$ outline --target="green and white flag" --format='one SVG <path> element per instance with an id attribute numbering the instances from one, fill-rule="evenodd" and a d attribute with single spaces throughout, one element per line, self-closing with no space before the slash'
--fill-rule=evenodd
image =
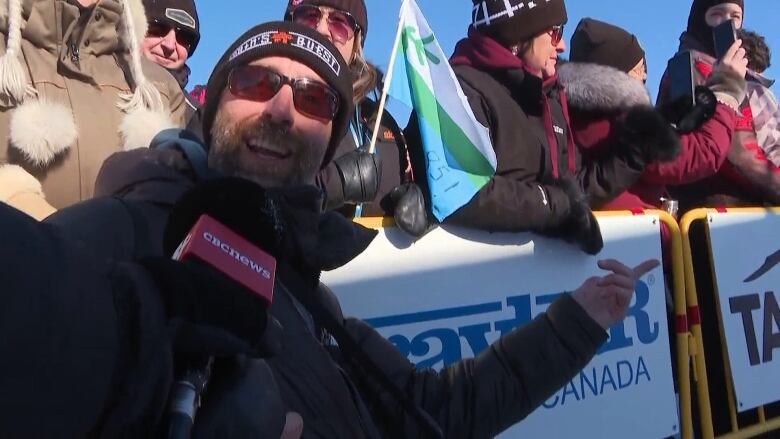
<path id="1" fill-rule="evenodd" d="M 418 119 L 425 156 L 426 168 L 434 215 L 441 221 L 470 201 L 473 197 L 495 175 L 496 159 L 488 129 L 477 121 L 454 73 L 426 20 L 414 0 L 405 0 L 401 7 L 399 41 L 396 45 L 397 55 L 403 55 L 403 62 L 393 62 L 392 77 L 388 92 L 391 97 L 415 110 Z"/>

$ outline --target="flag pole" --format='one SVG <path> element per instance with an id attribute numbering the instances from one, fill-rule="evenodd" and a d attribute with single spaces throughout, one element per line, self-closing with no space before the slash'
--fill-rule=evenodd
<path id="1" fill-rule="evenodd" d="M 386 101 L 392 79 L 394 67 L 402 33 L 406 8 L 404 7 L 408 0 L 402 0 L 401 11 L 399 14 L 399 22 L 390 59 L 388 65 L 387 72 L 385 76 L 383 88 L 376 115 L 376 119 L 369 148 L 369 153 L 374 153 L 376 148 L 376 144 L 378 137 L 382 116 L 386 105 Z"/>

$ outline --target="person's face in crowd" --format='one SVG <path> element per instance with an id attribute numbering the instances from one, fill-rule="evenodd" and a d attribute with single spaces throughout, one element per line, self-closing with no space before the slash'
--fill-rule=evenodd
<path id="1" fill-rule="evenodd" d="M 736 28 L 739 29 L 742 27 L 743 19 L 743 12 L 741 6 L 731 3 L 721 3 L 708 9 L 705 15 L 705 21 L 709 27 L 714 27 L 728 20 L 734 20 Z"/>
<path id="2" fill-rule="evenodd" d="M 142 50 L 147 59 L 169 70 L 178 70 L 184 65 L 188 58 L 188 51 L 192 44 L 193 38 L 189 33 L 183 30 L 175 28 L 163 23 L 151 22 L 150 21 L 147 34 L 142 43 Z"/>
<path id="3" fill-rule="evenodd" d="M 355 37 L 358 27 L 356 21 L 349 13 L 325 6 L 303 5 L 293 10 L 292 15 L 293 21 L 316 30 L 322 35 L 329 39 L 337 48 L 344 59 L 351 63 L 355 50 L 356 39 Z"/>
<path id="4" fill-rule="evenodd" d="M 229 83 L 222 95 L 212 130 L 212 143 L 209 156 L 209 165 L 229 175 L 249 179 L 265 187 L 312 184 L 321 166 L 332 132 L 332 119 L 338 106 L 333 104 L 334 91 L 309 67 L 299 62 L 284 57 L 270 57 L 256 60 L 247 66 L 238 67 L 231 72 Z M 297 83 L 293 85 L 287 83 L 277 75 L 283 75 Z M 326 113 L 334 113 L 330 116 L 322 116 Z"/>
<path id="5" fill-rule="evenodd" d="M 556 72 L 557 58 L 559 53 L 563 53 L 566 49 L 565 42 L 563 38 L 563 25 L 552 28 L 534 37 L 526 46 L 525 51 L 521 54 L 521 58 L 525 65 L 528 71 L 540 77 L 552 77 Z"/>
<path id="6" fill-rule="evenodd" d="M 648 76 L 646 64 L 645 59 L 642 59 L 632 70 L 628 72 L 628 75 L 633 78 L 641 81 L 646 84 Z"/>

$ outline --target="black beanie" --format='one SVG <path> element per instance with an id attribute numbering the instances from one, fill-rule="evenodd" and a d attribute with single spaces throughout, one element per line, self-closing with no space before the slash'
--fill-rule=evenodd
<path id="1" fill-rule="evenodd" d="M 185 29 L 194 35 L 193 43 L 189 49 L 188 54 L 192 56 L 196 48 L 200 38 L 199 25 L 199 20 L 194 0 L 143 0 L 147 20 L 154 21 Z"/>
<path id="2" fill-rule="evenodd" d="M 579 23 L 571 39 L 570 50 L 570 61 L 590 63 L 613 67 L 627 73 L 631 71 L 645 56 L 645 52 L 635 36 L 621 28 L 607 23 L 590 18 L 584 18 Z"/>
<path id="3" fill-rule="evenodd" d="M 687 33 L 694 37 L 697 42 L 701 44 L 705 52 L 711 56 L 715 56 L 714 41 L 712 32 L 713 28 L 707 25 L 705 18 L 707 10 L 714 6 L 725 3 L 737 4 L 744 11 L 744 0 L 694 0 L 689 15 L 688 22 Z"/>
<path id="4" fill-rule="evenodd" d="M 362 39 L 361 44 L 364 43 L 368 32 L 368 24 L 367 9 L 364 0 L 290 0 L 285 13 L 285 20 L 291 20 L 292 11 L 297 7 L 303 5 L 326 6 L 331 7 L 338 10 L 347 12 L 353 16 L 362 31 Z"/>
<path id="5" fill-rule="evenodd" d="M 323 166 L 332 160 L 336 147 L 346 133 L 350 118 L 354 111 L 352 97 L 352 77 L 350 68 L 333 44 L 316 31 L 300 24 L 288 22 L 270 22 L 256 26 L 243 34 L 233 43 L 216 64 L 207 84 L 205 102 L 203 109 L 203 132 L 206 145 L 210 148 L 211 138 L 211 130 L 222 94 L 226 87 L 229 74 L 234 67 L 247 64 L 258 59 L 275 56 L 287 57 L 307 65 L 337 92 L 339 97 L 339 110 L 333 121 L 331 139 L 323 161 Z"/>
<path id="6" fill-rule="evenodd" d="M 568 20 L 564 0 L 472 0 L 474 4 L 472 15 L 472 26 L 482 33 L 491 37 L 506 47 L 512 46 L 529 40 L 553 26 L 565 24 Z"/>

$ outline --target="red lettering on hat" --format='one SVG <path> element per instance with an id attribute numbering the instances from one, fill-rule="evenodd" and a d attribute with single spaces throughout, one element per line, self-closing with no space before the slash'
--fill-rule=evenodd
<path id="1" fill-rule="evenodd" d="M 274 43 L 278 43 L 289 44 L 291 40 L 292 42 L 293 36 L 285 31 L 278 31 L 274 34 L 273 34 L 271 38 Z"/>
<path id="2" fill-rule="evenodd" d="M 303 1 L 304 0 L 292 0 L 291 2 L 292 6 L 296 6 L 300 5 Z"/>

